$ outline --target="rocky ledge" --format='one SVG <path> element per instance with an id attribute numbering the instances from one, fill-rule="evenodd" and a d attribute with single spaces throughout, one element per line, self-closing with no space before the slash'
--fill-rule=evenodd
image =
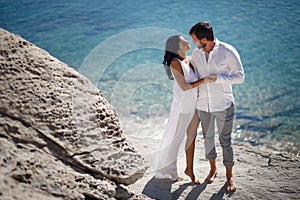
<path id="1" fill-rule="evenodd" d="M 64 63 L 53 57 L 45 51 L 16 35 L 0 28 L 0 177 L 0 199 L 94 199 L 148 199 L 143 194 L 134 194 L 126 189 L 125 185 L 132 184 L 142 177 L 147 168 L 145 161 L 127 141 L 119 125 L 119 121 L 116 114 L 111 106 L 96 87 L 86 78 Z"/>

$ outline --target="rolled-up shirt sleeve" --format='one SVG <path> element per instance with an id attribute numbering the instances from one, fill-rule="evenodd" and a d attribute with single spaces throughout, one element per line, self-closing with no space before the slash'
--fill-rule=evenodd
<path id="1" fill-rule="evenodd" d="M 217 75 L 217 79 L 216 83 L 223 83 L 225 82 L 233 84 L 239 84 L 243 83 L 245 78 L 243 66 L 239 55 L 237 51 L 233 48 L 232 47 L 231 51 L 227 51 L 227 57 L 228 61 L 227 66 L 229 69 L 229 73 L 224 74 L 222 73 L 218 73 Z"/>

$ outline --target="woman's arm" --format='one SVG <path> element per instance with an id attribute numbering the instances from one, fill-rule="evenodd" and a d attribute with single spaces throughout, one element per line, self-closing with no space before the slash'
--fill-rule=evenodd
<path id="1" fill-rule="evenodd" d="M 216 79 L 216 75 L 211 75 L 207 77 L 203 78 L 191 83 L 187 83 L 184 78 L 183 69 L 182 71 L 181 65 L 178 60 L 173 60 L 171 63 L 171 70 L 175 79 L 175 80 L 179 85 L 183 91 L 184 91 L 197 87 L 203 83 L 208 82 L 214 82 Z"/>

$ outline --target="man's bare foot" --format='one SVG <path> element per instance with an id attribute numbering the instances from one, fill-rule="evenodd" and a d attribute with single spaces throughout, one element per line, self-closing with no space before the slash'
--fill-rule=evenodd
<path id="1" fill-rule="evenodd" d="M 235 182 L 233 178 L 234 177 L 230 177 L 228 178 L 227 179 L 227 185 L 226 192 L 229 193 L 234 193 L 236 191 L 236 187 Z"/>
<path id="2" fill-rule="evenodd" d="M 200 184 L 200 181 L 196 180 L 195 177 L 194 173 L 192 171 L 188 171 L 187 168 L 184 172 L 185 174 L 191 178 L 191 182 L 194 184 Z"/>
<path id="3" fill-rule="evenodd" d="M 208 185 L 209 184 L 213 183 L 215 178 L 217 175 L 217 170 L 210 170 L 210 172 L 206 178 L 205 181 Z"/>
<path id="4" fill-rule="evenodd" d="M 177 177 L 179 178 L 176 178 L 174 182 L 177 182 L 185 180 L 181 177 Z"/>

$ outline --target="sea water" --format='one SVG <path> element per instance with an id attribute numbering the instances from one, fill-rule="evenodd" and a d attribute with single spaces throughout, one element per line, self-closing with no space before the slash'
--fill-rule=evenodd
<path id="1" fill-rule="evenodd" d="M 191 43 L 192 49 L 196 47 L 192 42 L 188 33 L 190 28 L 199 21 L 207 21 L 212 24 L 217 38 L 234 46 L 240 54 L 245 72 L 245 82 L 240 85 L 233 85 L 236 110 L 233 137 L 235 141 L 245 141 L 254 145 L 268 147 L 277 151 L 282 150 L 298 154 L 300 149 L 300 81 L 299 77 L 300 73 L 299 57 L 300 53 L 300 1 L 296 0 L 283 1 L 279 0 L 252 0 L 203 1 L 197 0 L 179 1 L 165 0 L 161 1 L 131 0 L 124 1 L 110 0 L 91 0 L 87 1 L 77 0 L 56 1 L 44 0 L 0 0 L 0 27 L 17 34 L 43 48 L 87 77 L 98 87 L 113 106 L 118 114 L 124 131 L 131 136 L 143 138 L 160 138 L 167 120 L 172 99 L 172 81 L 168 80 L 161 63 L 163 58 L 165 41 L 170 35 L 181 34 Z M 191 49 L 188 54 L 192 53 Z"/>

